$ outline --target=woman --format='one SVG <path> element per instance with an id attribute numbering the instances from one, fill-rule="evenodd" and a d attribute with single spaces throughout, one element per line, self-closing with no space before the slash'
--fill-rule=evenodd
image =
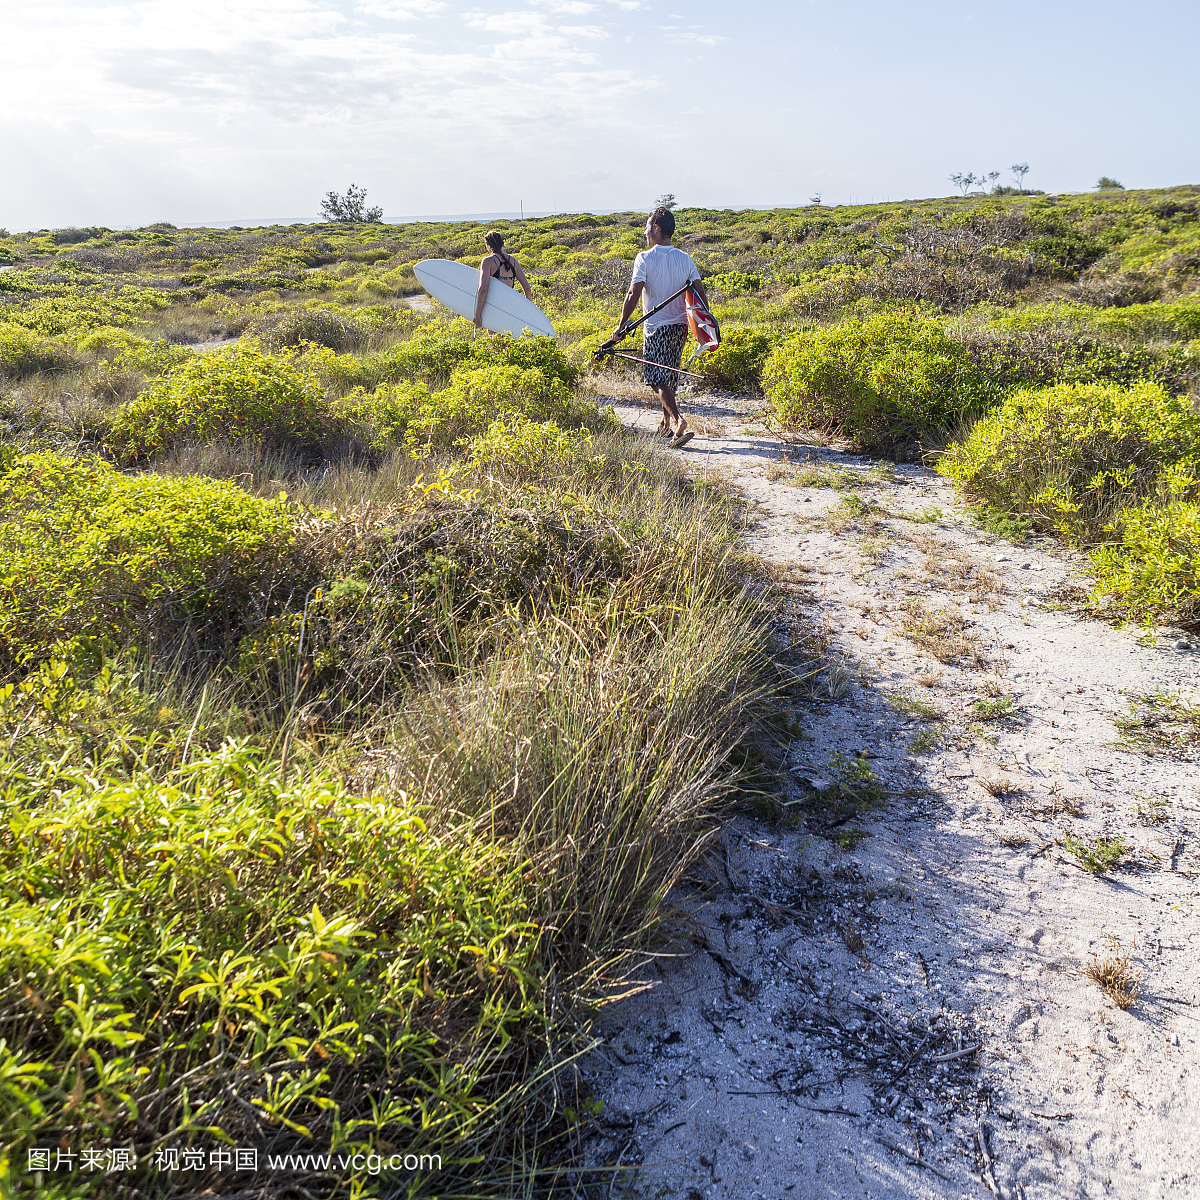
<path id="1" fill-rule="evenodd" d="M 475 307 L 474 323 L 477 328 L 482 328 L 482 314 L 486 301 L 491 278 L 497 278 L 511 288 L 519 283 L 527 299 L 532 300 L 531 287 L 520 265 L 503 250 L 504 239 L 500 233 L 493 230 L 484 235 L 485 244 L 491 253 L 481 261 L 480 278 Z"/>

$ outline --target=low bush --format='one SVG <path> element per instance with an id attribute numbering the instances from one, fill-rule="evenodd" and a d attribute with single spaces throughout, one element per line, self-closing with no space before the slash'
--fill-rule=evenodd
<path id="1" fill-rule="evenodd" d="M 572 467 L 582 467 L 585 471 L 599 469 L 604 458 L 588 453 L 592 447 L 592 439 L 588 433 L 573 434 L 566 431 L 552 421 L 536 422 L 521 414 L 512 414 L 490 424 L 484 434 L 472 441 L 468 465 L 473 468 L 489 467 L 511 473 L 541 477 Z"/>
<path id="2" fill-rule="evenodd" d="M 536 369 L 548 378 L 556 380 L 569 389 L 578 382 L 580 371 L 570 363 L 565 354 L 554 338 L 544 336 L 513 338 L 507 335 L 493 335 L 477 339 L 471 345 L 469 359 L 476 363 L 514 366 L 523 370 Z"/>
<path id="3" fill-rule="evenodd" d="M 738 296 L 758 291 L 762 286 L 762 275 L 755 273 L 735 270 L 717 273 L 707 276 L 704 281 L 706 288 L 722 292 L 729 296 Z"/>
<path id="4" fill-rule="evenodd" d="M 539 938 L 519 863 L 465 828 L 429 833 L 425 808 L 401 795 L 359 797 L 331 778 L 308 773 L 287 783 L 261 752 L 232 744 L 179 768 L 115 783 L 83 776 L 41 803 L 9 803 L 0 866 L 0 890 L 8 902 L 0 947 L 0 973 L 17 999 L 4 1005 L 6 1024 L 19 1019 L 21 1033 L 0 1048 L 7 1090 L 1 1133 L 6 1147 L 32 1145 L 83 1121 L 93 1147 L 136 1146 L 126 1178 L 153 1179 L 157 1149 L 226 1141 L 242 1145 L 380 1152 L 380 1138 L 406 1154 L 446 1154 L 405 1175 L 407 1188 L 456 1175 L 503 1089 L 488 1076 L 503 1064 L 518 1087 L 525 1073 L 503 1048 L 530 1023 L 544 1023 Z M 203 1153 L 196 1174 L 213 1194 L 237 1190 L 248 1174 Z M 295 1176 L 323 1193 L 351 1172 L 301 1168 Z M 104 1197 L 112 1180 L 81 1172 L 72 1195 Z"/>
<path id="5" fill-rule="evenodd" d="M 448 388 L 432 394 L 428 408 L 412 426 L 417 438 L 439 447 L 449 447 L 463 442 L 486 429 L 493 419 L 506 414 L 515 413 L 539 421 L 564 419 L 570 410 L 571 397 L 567 386 L 558 378 L 533 367 L 523 370 L 518 366 L 465 363 L 453 374 Z"/>
<path id="6" fill-rule="evenodd" d="M 430 412 L 432 401 L 429 390 L 424 384 L 402 383 L 382 384 L 370 393 L 359 386 L 342 399 L 331 401 L 330 410 L 331 417 L 376 453 L 387 453 L 408 443 L 407 433 L 414 422 Z"/>
<path id="7" fill-rule="evenodd" d="M 188 358 L 135 400 L 114 411 L 109 437 L 109 447 L 123 462 L 141 461 L 189 441 L 248 440 L 267 446 L 312 445 L 318 443 L 326 427 L 326 409 L 317 378 L 298 361 L 271 356 L 250 346 L 240 345 L 227 350 Z"/>
<path id="8" fill-rule="evenodd" d="M 299 346 L 303 341 L 326 347 L 338 353 L 344 353 L 361 349 L 370 337 L 370 330 L 352 316 L 327 309 L 311 309 L 303 308 L 280 314 L 272 314 L 251 323 L 249 330 L 268 350 Z"/>
<path id="9" fill-rule="evenodd" d="M 1052 526 L 1075 543 L 1101 539 L 1109 522 L 1123 506 L 1152 495 L 1188 494 L 1198 486 L 1195 475 L 1200 444 L 1200 415 L 1186 398 L 1174 397 L 1158 384 L 1147 382 L 1126 388 L 1111 384 L 1067 385 L 1016 392 L 977 423 L 964 441 L 951 446 L 939 460 L 939 470 L 995 509 L 1027 515 L 1044 528 Z"/>
<path id="10" fill-rule="evenodd" d="M 763 367 L 772 347 L 772 340 L 767 334 L 751 329 L 724 330 L 718 347 L 701 355 L 696 361 L 707 386 L 738 392 L 755 392 L 761 387 Z"/>
<path id="11" fill-rule="evenodd" d="M 911 310 L 888 310 L 860 318 L 850 318 L 833 327 L 808 329 L 789 338 L 768 357 L 762 373 L 766 390 L 784 424 L 842 432 L 866 447 L 888 450 L 908 448 L 983 409 L 995 394 L 973 364 L 965 347 L 947 335 L 940 321 Z"/>
<path id="12" fill-rule="evenodd" d="M 0 663 L 10 668 L 16 661 L 43 654 L 56 642 L 88 634 L 121 643 L 135 639 L 150 646 L 190 628 L 193 636 L 239 623 L 239 610 L 261 601 L 291 539 L 293 513 L 285 503 L 255 499 L 231 483 L 211 479 L 122 474 L 101 460 L 72 459 L 46 453 L 17 457 L 0 478 L 0 549 L 3 555 L 3 603 L 0 607 Z"/>
<path id="13" fill-rule="evenodd" d="M 1097 576 L 1097 591 L 1140 620 L 1172 618 L 1192 626 L 1200 625 L 1200 505 L 1194 502 L 1153 500 L 1124 509 L 1112 526 L 1120 536 L 1119 543 L 1100 546 L 1091 553 Z"/>
<path id="14" fill-rule="evenodd" d="M 424 380 L 432 386 L 445 383 L 456 366 L 470 356 L 472 344 L 465 336 L 436 330 L 429 332 L 420 332 L 411 338 L 373 356 L 366 361 L 368 369 L 378 372 L 380 381 Z"/>
<path id="15" fill-rule="evenodd" d="M 49 339 L 38 335 L 21 326 L 0 323 L 0 376 L 12 379 L 21 379 L 42 371 L 49 371 L 75 365 L 74 356 Z"/>

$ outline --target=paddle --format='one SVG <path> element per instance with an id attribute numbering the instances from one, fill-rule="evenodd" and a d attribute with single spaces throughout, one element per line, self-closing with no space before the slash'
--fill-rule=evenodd
<path id="1" fill-rule="evenodd" d="M 627 338 L 634 329 L 655 314 L 682 295 L 692 285 L 690 281 L 674 293 L 650 310 L 634 320 L 626 323 L 618 336 L 609 339 L 594 351 L 594 358 L 601 359 L 614 353 L 616 345 Z M 635 359 L 631 361 L 647 361 Z"/>

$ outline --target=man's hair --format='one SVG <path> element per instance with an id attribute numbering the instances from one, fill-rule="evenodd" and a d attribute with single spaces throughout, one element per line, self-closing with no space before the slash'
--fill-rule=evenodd
<path id="1" fill-rule="evenodd" d="M 504 243 L 503 235 L 499 231 L 492 230 L 485 234 L 484 240 L 488 248 L 496 252 L 502 251 Z"/>
<path id="2" fill-rule="evenodd" d="M 673 213 L 665 207 L 660 206 L 650 214 L 649 223 L 658 226 L 662 235 L 669 239 L 673 235 L 675 228 L 675 218 Z"/>

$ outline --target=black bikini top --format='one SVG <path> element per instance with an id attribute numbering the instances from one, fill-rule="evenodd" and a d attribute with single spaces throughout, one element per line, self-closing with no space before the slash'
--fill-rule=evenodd
<path id="1" fill-rule="evenodd" d="M 497 278 L 512 288 L 516 286 L 516 274 L 515 265 L 509 257 L 502 251 L 497 250 L 493 252 L 498 255 L 502 260 L 501 265 L 492 274 L 492 278 Z M 508 269 L 509 274 L 506 276 L 501 272 L 504 268 Z"/>

